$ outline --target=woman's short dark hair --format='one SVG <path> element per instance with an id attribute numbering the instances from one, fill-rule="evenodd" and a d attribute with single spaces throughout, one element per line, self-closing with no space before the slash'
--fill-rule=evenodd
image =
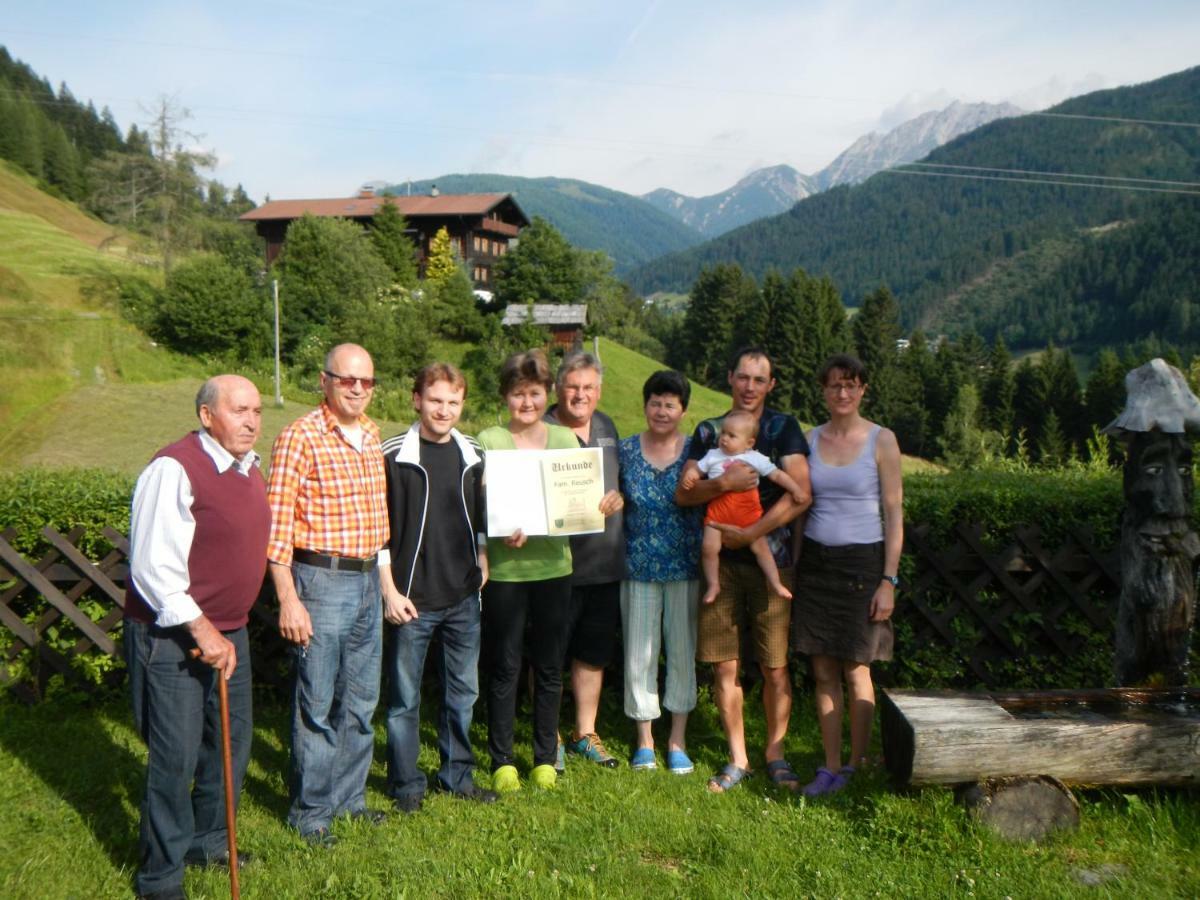
<path id="1" fill-rule="evenodd" d="M 545 352 L 540 349 L 533 349 L 517 353 L 507 358 L 501 368 L 499 382 L 499 392 L 502 397 L 507 397 L 519 384 L 532 383 L 543 385 L 548 395 L 553 389 L 553 378 Z"/>
<path id="2" fill-rule="evenodd" d="M 864 385 L 868 383 L 867 367 L 855 356 L 848 354 L 835 354 L 827 359 L 821 367 L 818 373 L 819 383 L 823 386 L 827 385 L 830 374 L 835 371 L 840 371 L 845 378 Z"/>
<path id="3" fill-rule="evenodd" d="M 673 395 L 678 397 L 682 407 L 686 412 L 690 398 L 690 385 L 685 375 L 677 370 L 664 369 L 654 372 L 645 382 L 643 388 L 643 396 L 644 404 L 648 403 L 652 395 Z"/>

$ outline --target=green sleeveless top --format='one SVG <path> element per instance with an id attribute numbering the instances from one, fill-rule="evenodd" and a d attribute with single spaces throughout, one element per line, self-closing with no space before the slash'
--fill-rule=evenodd
<path id="1" fill-rule="evenodd" d="M 567 537 L 531 536 L 520 549 L 511 548 L 498 538 L 488 538 L 487 547 L 490 579 L 500 582 L 528 582 L 546 580 L 570 575 L 572 571 L 572 560 L 569 542 Z M 479 433 L 477 439 L 485 451 L 517 449 L 512 433 L 505 426 L 492 426 Z M 579 449 L 578 439 L 571 430 L 561 426 L 549 425 L 546 449 Z"/>

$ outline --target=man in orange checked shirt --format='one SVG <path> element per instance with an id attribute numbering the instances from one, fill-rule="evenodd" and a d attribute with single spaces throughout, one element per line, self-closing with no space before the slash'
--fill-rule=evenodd
<path id="1" fill-rule="evenodd" d="M 377 559 L 389 536 L 384 465 L 377 425 L 365 415 L 376 382 L 371 357 L 360 345 L 342 344 L 329 351 L 320 379 L 324 400 L 318 408 L 286 427 L 274 444 L 268 489 L 272 524 L 267 556 L 278 600 L 280 633 L 295 645 L 290 822 L 312 846 L 331 846 L 336 840 L 329 830 L 334 816 L 345 815 L 378 824 L 386 814 L 365 808 L 365 786 L 375 742 L 371 720 L 378 701 L 382 645 L 382 608 Z"/>

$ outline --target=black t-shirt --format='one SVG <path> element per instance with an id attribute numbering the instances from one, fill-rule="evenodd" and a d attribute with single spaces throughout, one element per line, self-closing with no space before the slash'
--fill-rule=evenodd
<path id="1" fill-rule="evenodd" d="M 421 438 L 420 443 L 420 463 L 428 478 L 428 493 L 424 533 L 415 563 L 410 598 L 419 610 L 439 610 L 453 606 L 472 594 L 478 579 L 477 563 L 473 546 L 475 539 L 467 523 L 461 492 L 462 456 L 455 442 L 435 443 Z"/>
<path id="2" fill-rule="evenodd" d="M 767 457 L 778 467 L 784 457 L 799 454 L 809 456 L 810 449 L 802 429 L 794 416 L 774 410 L 764 408 L 759 424 L 759 432 L 753 448 Z M 696 429 L 688 451 L 688 458 L 697 461 L 717 445 L 723 417 L 702 421 Z M 778 565 L 784 566 L 790 564 L 790 525 L 772 532 L 770 544 Z M 765 514 L 786 491 L 766 478 L 760 478 L 758 486 L 761 504 Z M 722 551 L 732 557 L 747 562 L 754 562 L 753 554 L 747 549 L 736 551 Z"/>

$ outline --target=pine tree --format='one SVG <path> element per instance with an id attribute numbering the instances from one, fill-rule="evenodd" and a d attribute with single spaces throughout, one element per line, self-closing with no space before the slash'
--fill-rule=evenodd
<path id="1" fill-rule="evenodd" d="M 414 288 L 418 281 L 414 245 L 407 235 L 407 223 L 395 204 L 385 199 L 374 215 L 369 233 L 375 248 L 393 272 L 395 282 L 406 288 Z M 440 283 L 445 280 L 434 278 L 435 282 Z M 454 265 L 454 270 L 460 268 Z"/>
<path id="2" fill-rule="evenodd" d="M 1124 382 L 1126 373 L 1116 353 L 1109 348 L 1105 348 L 1098 354 L 1095 365 L 1087 381 L 1085 396 L 1085 406 L 1088 425 L 1104 428 L 1116 417 L 1124 406 L 1126 394 Z"/>
<path id="3" fill-rule="evenodd" d="M 899 317 L 899 306 L 894 296 L 887 287 L 881 287 L 864 298 L 857 314 L 851 321 L 851 330 L 857 355 L 866 367 L 870 388 L 864 399 L 863 412 L 869 417 L 882 422 L 891 422 L 895 414 L 898 392 L 896 383 L 899 376 L 897 342 L 900 336 Z"/>
<path id="4" fill-rule="evenodd" d="M 927 397 L 935 377 L 936 362 L 923 332 L 919 329 L 911 332 L 909 347 L 900 354 L 899 368 L 902 376 L 898 383 L 903 400 L 899 403 L 894 419 L 889 424 L 896 433 L 904 451 L 919 456 L 925 456 L 933 450 L 935 436 L 932 431 Z"/>
<path id="5" fill-rule="evenodd" d="M 1071 453 L 1068 440 L 1061 427 L 1057 414 L 1052 410 L 1047 413 L 1043 422 L 1042 432 L 1037 444 L 1039 461 L 1042 466 L 1051 468 L 1063 465 L 1067 460 Z"/>
<path id="6" fill-rule="evenodd" d="M 939 443 L 944 461 L 948 466 L 957 469 L 969 469 L 977 466 L 996 454 L 999 446 L 999 435 L 979 427 L 979 396 L 974 384 L 967 383 L 960 386 L 950 410 L 946 417 Z"/>
<path id="7" fill-rule="evenodd" d="M 149 111 L 151 115 L 150 145 L 155 171 L 154 188 L 148 203 L 153 207 L 155 235 L 162 258 L 163 272 L 169 273 L 176 253 L 185 243 L 190 218 L 198 213 L 200 204 L 200 180 L 196 169 L 210 167 L 216 162 L 213 154 L 184 150 L 181 143 L 185 138 L 194 139 L 198 137 L 185 131 L 183 125 L 192 115 L 173 98 L 162 95 Z"/>
<path id="8" fill-rule="evenodd" d="M 879 380 L 878 374 L 895 365 L 897 357 L 897 341 L 900 337 L 899 316 L 899 305 L 890 290 L 885 285 L 865 297 L 857 313 L 851 322 L 851 329 L 857 354 L 871 375 L 872 384 Z"/>
<path id="9" fill-rule="evenodd" d="M 1013 431 L 1013 402 L 1015 387 L 1013 377 L 1011 356 L 1002 338 L 998 334 L 988 354 L 982 380 L 980 395 L 983 421 L 986 427 L 1003 435 L 1010 435 Z"/>
<path id="10" fill-rule="evenodd" d="M 746 334 L 744 340 L 739 336 L 731 352 L 742 346 L 760 346 L 767 350 L 773 362 L 772 374 L 778 384 L 769 398 L 770 405 L 791 412 L 795 407 L 796 386 L 801 379 L 812 375 L 798 371 L 795 349 L 804 338 L 803 299 L 798 293 L 798 285 L 795 279 L 785 280 L 777 271 L 773 270 L 764 277 L 757 301 L 749 304 L 748 314 L 759 321 L 752 322 L 758 335 Z M 740 330 L 735 321 L 735 334 Z"/>
<path id="11" fill-rule="evenodd" d="M 790 348 L 789 361 L 795 374 L 790 388 L 791 406 L 795 414 L 806 421 L 819 421 L 825 413 L 821 388 L 816 379 L 816 373 L 830 355 L 851 350 L 852 339 L 846 312 L 836 288 L 828 278 L 815 279 L 797 267 L 789 280 L 789 292 L 798 299 L 798 318 L 787 329 Z"/>
<path id="12" fill-rule="evenodd" d="M 747 308 L 752 308 L 757 301 L 758 290 L 753 280 L 736 265 L 720 264 L 702 270 L 691 290 L 689 305 L 682 328 L 682 347 L 686 370 L 697 381 L 719 389 L 725 386 L 735 321 Z"/>
<path id="13" fill-rule="evenodd" d="M 1083 396 L 1073 358 L 1069 350 L 1056 348 L 1050 343 L 1040 361 L 1039 367 L 1044 385 L 1044 392 L 1049 408 L 1055 413 L 1068 452 L 1077 452 L 1089 432 L 1084 421 L 1086 411 L 1083 405 Z"/>

